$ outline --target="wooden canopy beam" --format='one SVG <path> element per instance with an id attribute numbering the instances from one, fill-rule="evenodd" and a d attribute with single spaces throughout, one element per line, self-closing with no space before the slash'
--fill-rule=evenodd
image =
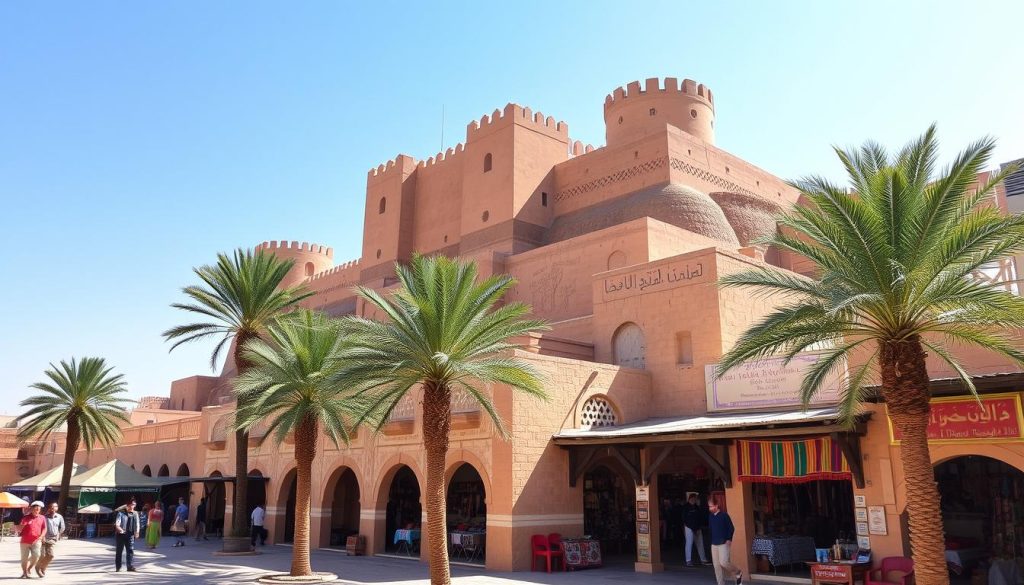
<path id="1" fill-rule="evenodd" d="M 732 480 L 730 467 L 729 448 L 725 447 L 722 451 L 724 454 L 722 461 L 719 460 L 705 449 L 705 446 L 700 444 L 693 444 L 692 446 L 695 451 L 715 472 L 720 477 L 721 477 L 726 488 L 732 488 Z"/>

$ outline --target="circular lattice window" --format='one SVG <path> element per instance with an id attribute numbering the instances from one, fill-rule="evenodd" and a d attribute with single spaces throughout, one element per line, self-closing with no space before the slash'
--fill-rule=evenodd
<path id="1" fill-rule="evenodd" d="M 583 406 L 581 413 L 581 429 L 587 429 L 601 427 L 611 427 L 617 425 L 617 417 L 614 410 L 609 402 L 605 398 L 595 397 L 586 401 Z"/>

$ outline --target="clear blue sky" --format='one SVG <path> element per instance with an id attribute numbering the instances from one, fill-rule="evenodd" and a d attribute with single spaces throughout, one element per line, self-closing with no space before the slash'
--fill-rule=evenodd
<path id="1" fill-rule="evenodd" d="M 102 355 L 126 375 L 133 396 L 166 394 L 172 379 L 208 372 L 209 343 L 169 353 L 159 333 L 186 318 L 168 306 L 192 280 L 191 267 L 212 261 L 215 253 L 269 239 L 310 240 L 334 246 L 337 261 L 358 257 L 366 170 L 402 152 L 424 159 L 438 151 L 444 105 L 446 148 L 463 139 L 466 123 L 513 100 L 568 122 L 573 138 L 603 145 L 602 103 L 606 93 L 631 80 L 657 76 L 693 77 L 715 91 L 717 145 L 787 179 L 811 172 L 840 176 L 829 144 L 857 144 L 871 137 L 895 148 L 937 120 L 947 153 L 986 133 L 1000 138 L 997 162 L 1024 156 L 1023 3 L 887 2 L 728 3 L 724 2 L 593 2 L 433 3 L 414 9 L 405 3 L 283 2 L 24 2 L 0 3 L 0 390 L 0 412 L 13 413 L 50 361 L 82 355 Z"/>

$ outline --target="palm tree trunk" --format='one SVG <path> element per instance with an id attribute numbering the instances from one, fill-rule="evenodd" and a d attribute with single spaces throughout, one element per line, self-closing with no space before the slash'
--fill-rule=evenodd
<path id="1" fill-rule="evenodd" d="M 293 554 L 290 576 L 309 576 L 313 574 L 310 562 L 310 523 L 311 501 L 311 473 L 312 463 L 315 457 L 318 426 L 315 419 L 307 417 L 295 429 L 295 456 L 297 464 L 296 499 L 295 508 Z"/>
<path id="2" fill-rule="evenodd" d="M 80 443 L 81 436 L 78 421 L 76 416 L 69 416 L 67 424 L 66 440 L 66 444 L 62 474 L 58 499 L 58 509 L 61 514 L 67 513 L 65 508 L 69 493 L 70 481 L 74 464 L 75 454 Z"/>
<path id="3" fill-rule="evenodd" d="M 451 400 L 451 390 L 447 387 L 427 383 L 424 388 L 423 409 L 423 431 L 426 456 L 426 481 L 425 498 L 427 517 L 427 532 L 429 566 L 431 585 L 450 585 L 451 581 L 447 544 L 446 499 L 445 480 L 445 461 L 449 443 Z"/>
<path id="4" fill-rule="evenodd" d="M 949 581 L 944 552 L 944 535 L 939 495 L 930 456 L 927 434 L 930 414 L 930 391 L 924 351 L 919 337 L 914 336 L 904 341 L 883 344 L 881 350 L 882 393 L 894 425 L 901 433 L 901 460 L 905 479 L 907 508 L 912 555 L 915 561 L 915 575 L 917 585 L 948 585 Z"/>
<path id="5" fill-rule="evenodd" d="M 248 445 L 249 433 L 238 429 L 235 433 L 235 479 L 231 536 L 242 537 L 248 533 L 249 518 L 248 503 Z M 239 332 L 235 340 L 234 359 L 238 376 L 245 372 L 252 365 L 242 357 L 244 343 L 257 336 Z"/>

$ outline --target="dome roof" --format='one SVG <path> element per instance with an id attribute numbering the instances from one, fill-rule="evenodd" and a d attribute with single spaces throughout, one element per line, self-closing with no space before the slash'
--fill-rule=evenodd
<path id="1" fill-rule="evenodd" d="M 709 195 L 721 208 L 730 224 L 735 231 L 740 243 L 744 246 L 750 245 L 753 240 L 774 234 L 777 229 L 776 217 L 783 211 L 779 206 L 770 201 L 752 195 L 732 192 L 714 192 Z"/>
<path id="2" fill-rule="evenodd" d="M 713 199 L 706 194 L 684 185 L 672 183 L 667 183 L 651 187 L 586 208 L 556 218 L 547 234 L 547 243 L 554 243 L 644 217 L 649 217 L 728 244 L 739 246 L 739 240 L 723 211 Z"/>

